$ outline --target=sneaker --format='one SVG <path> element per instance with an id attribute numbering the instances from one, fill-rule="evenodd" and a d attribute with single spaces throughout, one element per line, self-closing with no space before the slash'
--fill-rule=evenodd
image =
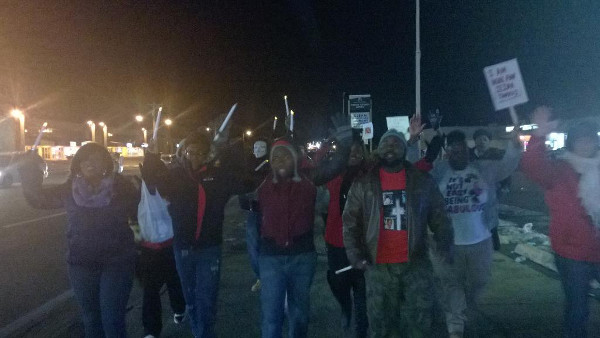
<path id="1" fill-rule="evenodd" d="M 175 313 L 173 319 L 175 324 L 180 324 L 185 321 L 186 317 L 185 311 L 184 313 L 179 314 Z"/>
<path id="2" fill-rule="evenodd" d="M 149 335 L 144 336 L 144 338 L 157 338 L 153 335 L 149 334 Z"/>
<path id="3" fill-rule="evenodd" d="M 252 292 L 256 292 L 260 290 L 261 288 L 261 284 L 260 279 L 257 279 L 255 283 L 251 288 L 251 289 Z"/>

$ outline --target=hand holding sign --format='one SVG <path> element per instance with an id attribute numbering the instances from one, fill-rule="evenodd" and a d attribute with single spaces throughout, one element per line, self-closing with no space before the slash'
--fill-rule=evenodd
<path id="1" fill-rule="evenodd" d="M 546 106 L 540 106 L 535 109 L 532 114 L 532 122 L 537 125 L 537 129 L 534 129 L 534 134 L 537 136 L 544 137 L 551 132 L 556 129 L 558 125 L 558 121 L 555 120 L 553 121 L 550 120 L 552 115 L 552 109 Z"/>

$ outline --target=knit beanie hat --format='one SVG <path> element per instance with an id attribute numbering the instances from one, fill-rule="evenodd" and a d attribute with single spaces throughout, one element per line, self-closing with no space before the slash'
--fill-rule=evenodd
<path id="1" fill-rule="evenodd" d="M 292 179 L 295 182 L 300 182 L 301 179 L 298 173 L 298 153 L 294 147 L 289 141 L 285 140 L 278 140 L 272 144 L 269 160 L 272 164 L 273 160 L 272 157 L 275 149 L 282 147 L 288 150 L 292 155 L 294 162 L 294 173 Z M 277 174 L 271 164 L 271 168 L 273 169 L 273 182 L 277 184 Z"/>
<path id="2" fill-rule="evenodd" d="M 407 146 L 407 142 L 403 133 L 399 132 L 395 129 L 390 129 L 382 135 L 379 141 L 378 146 L 378 153 L 382 145 L 384 140 L 389 137 L 395 137 L 399 139 L 403 144 L 406 150 Z"/>

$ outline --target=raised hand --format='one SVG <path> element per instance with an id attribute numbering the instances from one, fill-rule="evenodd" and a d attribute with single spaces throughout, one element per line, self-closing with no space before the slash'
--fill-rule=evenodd
<path id="1" fill-rule="evenodd" d="M 331 117 L 331 120 L 334 126 L 335 130 L 335 137 L 339 142 L 349 146 L 352 141 L 352 129 L 348 117 L 340 113 L 338 113 Z"/>
<path id="2" fill-rule="evenodd" d="M 533 124 L 537 124 L 537 129 L 534 130 L 534 134 L 537 136 L 545 136 L 557 128 L 559 122 L 555 120 L 551 120 L 552 116 L 552 108 L 545 106 L 539 106 L 533 111 L 531 119 Z"/>
<path id="3" fill-rule="evenodd" d="M 422 133 L 425 126 L 426 125 L 422 123 L 420 116 L 414 115 L 411 117 L 409 127 L 410 140 L 414 142 L 418 139 L 419 135 Z"/>

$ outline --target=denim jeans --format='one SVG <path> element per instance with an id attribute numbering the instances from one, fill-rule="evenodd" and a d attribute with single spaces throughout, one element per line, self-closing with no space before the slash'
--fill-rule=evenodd
<path id="1" fill-rule="evenodd" d="M 576 337 L 583 338 L 587 337 L 587 327 L 589 314 L 588 301 L 588 293 L 590 289 L 590 281 L 594 278 L 600 277 L 600 263 L 594 263 L 569 259 L 555 254 L 555 260 L 565 295 L 564 321 L 565 329 L 565 337 Z"/>
<path id="2" fill-rule="evenodd" d="M 187 310 L 190 320 L 192 332 L 196 338 L 211 338 L 216 337 L 214 328 L 216 319 L 216 312 L 217 308 L 216 303 L 220 276 L 221 254 L 221 246 L 214 246 L 206 248 L 194 248 L 190 246 L 181 246 L 175 245 L 174 250 L 177 269 L 181 282 Z"/>
<path id="3" fill-rule="evenodd" d="M 259 255 L 259 263 L 261 274 L 261 293 L 260 297 L 262 312 L 262 338 L 278 338 L 282 336 L 282 330 L 284 319 L 284 304 L 287 293 L 288 307 L 288 316 L 289 338 L 307 337 L 310 309 L 310 290 L 316 267 L 316 252 L 309 252 L 300 254 L 286 256 L 264 255 Z"/>
<path id="4" fill-rule="evenodd" d="M 249 211 L 246 222 L 246 237 L 247 249 L 252 269 L 258 279 L 260 278 L 259 269 L 258 259 L 259 251 L 259 231 L 261 219 L 261 213 L 254 211 Z"/>
<path id="5" fill-rule="evenodd" d="M 133 258 L 108 264 L 98 264 L 91 266 L 69 264 L 69 278 L 76 299 L 81 309 L 86 338 L 115 338 L 126 337 L 126 309 L 133 281 L 135 263 Z"/>

